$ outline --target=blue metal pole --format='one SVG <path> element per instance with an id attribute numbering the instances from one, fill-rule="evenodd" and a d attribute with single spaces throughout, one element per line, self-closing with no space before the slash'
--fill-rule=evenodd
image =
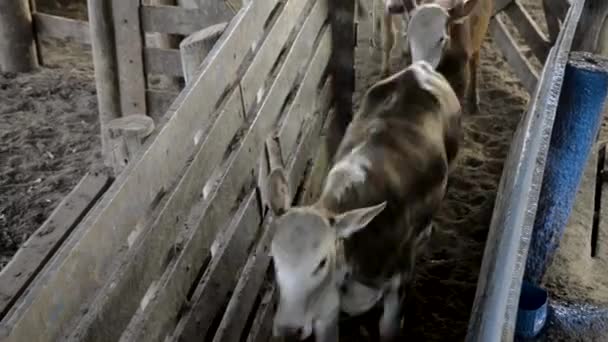
<path id="1" fill-rule="evenodd" d="M 572 53 L 565 72 L 564 81 L 554 123 L 534 226 L 531 237 L 531 243 L 528 254 L 524 279 L 535 285 L 540 284 L 548 266 L 552 262 L 572 209 L 581 177 L 591 151 L 595 143 L 601 121 L 608 85 L 608 61 L 588 53 Z"/>

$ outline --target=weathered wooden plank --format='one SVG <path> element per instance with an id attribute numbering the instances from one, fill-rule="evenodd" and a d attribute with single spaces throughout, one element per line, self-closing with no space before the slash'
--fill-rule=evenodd
<path id="1" fill-rule="evenodd" d="M 260 206 L 255 191 L 251 191 L 244 201 L 229 228 L 220 235 L 214 244 L 216 248 L 215 253 L 212 246 L 212 259 L 190 300 L 193 309 L 187 311 L 182 317 L 170 340 L 183 342 L 200 340 L 200 336 L 205 336 L 220 308 L 227 302 L 229 293 L 236 282 L 240 271 L 247 258 L 250 247 L 254 241 L 262 219 Z"/>
<path id="2" fill-rule="evenodd" d="M 284 47 L 296 24 L 305 25 L 312 30 L 307 31 L 311 36 L 310 44 L 312 44 L 315 36 L 327 16 L 327 4 L 318 1 L 304 0 L 298 1 L 287 1 L 283 10 L 272 27 L 267 38 L 263 41 L 258 54 L 252 63 L 251 67 L 265 72 L 270 72 L 275 62 L 276 58 Z M 241 84 L 243 92 L 243 100 L 246 108 L 251 108 L 254 104 L 259 105 L 266 94 L 264 78 L 256 82 L 260 75 L 253 73 L 244 74 Z M 309 20 L 303 21 L 300 17 L 302 13 L 310 13 Z M 315 4 L 313 11 L 310 12 L 310 7 Z"/>
<path id="3" fill-rule="evenodd" d="M 270 257 L 268 253 L 268 247 L 274 232 L 271 222 L 272 215 L 267 215 L 263 229 L 263 234 L 255 249 L 247 260 L 224 315 L 213 340 L 214 342 L 233 341 L 239 341 L 247 321 L 242 317 L 248 317 L 260 290 L 270 263 Z M 319 145 L 319 135 L 328 112 L 317 110 L 303 130 L 302 138 L 299 143 L 286 170 L 293 196 L 309 163 L 312 153 Z M 295 100 L 293 108 L 297 105 Z M 313 70 L 312 66 L 309 70 Z"/>
<path id="4" fill-rule="evenodd" d="M 505 13 L 510 17 L 518 31 L 524 38 L 534 54 L 540 62 L 542 64 L 544 64 L 550 45 L 548 40 L 544 34 L 527 11 L 522 5 L 520 0 L 515 0 L 505 9 Z"/>
<path id="5" fill-rule="evenodd" d="M 252 327 L 248 335 L 246 342 L 266 342 L 271 340 L 272 332 L 272 322 L 275 309 L 274 305 L 275 301 L 275 296 L 277 295 L 276 288 L 274 283 L 269 283 L 267 289 L 264 293 L 255 318 L 252 324 Z"/>
<path id="6" fill-rule="evenodd" d="M 217 2 L 218 6 L 205 6 L 203 10 L 169 6 L 141 6 L 141 16 L 142 28 L 144 32 L 156 32 L 188 35 L 194 32 L 205 28 L 206 27 L 230 20 L 234 14 L 223 6 L 223 1 L 208 1 L 209 4 Z"/>
<path id="7" fill-rule="evenodd" d="M 70 39 L 82 44 L 91 45 L 89 24 L 85 21 L 72 19 L 48 14 L 37 12 L 32 14 L 35 25 L 36 33 L 41 36 L 45 36 L 63 39 Z"/>
<path id="8" fill-rule="evenodd" d="M 176 99 L 179 94 L 180 93 L 168 91 L 152 90 L 148 89 L 146 92 L 146 97 L 148 109 L 148 115 L 153 118 L 155 122 L 159 122 L 160 118 L 166 113 L 170 106 Z"/>
<path id="9" fill-rule="evenodd" d="M 515 0 L 495 0 L 494 3 L 494 16 L 501 12 L 513 2 Z"/>
<path id="10" fill-rule="evenodd" d="M 4 317 L 13 304 L 17 301 L 18 297 L 25 292 L 28 286 L 61 245 L 76 226 L 99 199 L 111 182 L 110 178 L 102 173 L 87 173 L 67 196 L 62 200 L 49 217 L 23 245 L 0 274 L 0 318 Z"/>
<path id="11" fill-rule="evenodd" d="M 161 74 L 171 76 L 183 76 L 180 52 L 176 49 L 144 48 L 144 64 L 146 73 L 151 74 Z"/>
<path id="12" fill-rule="evenodd" d="M 198 138 L 209 123 L 209 118 L 215 109 L 211 104 L 217 103 L 229 85 L 234 83 L 237 71 L 250 47 L 241 43 L 254 41 L 262 35 L 264 22 L 278 2 L 270 0 L 251 2 L 238 13 L 201 67 L 197 79 L 180 94 L 167 114 L 168 120 L 159 131 L 145 143 L 145 152 L 139 153 L 126 170 L 112 185 L 97 207 L 77 229 L 57 256 L 24 298 L 19 308 L 6 321 L 0 334 L 7 341 L 51 341 L 56 339 L 69 321 L 75 318 L 86 298 L 92 298 L 108 279 L 114 268 L 110 261 L 124 250 L 128 237 L 146 216 L 151 207 L 156 205 L 157 198 L 176 181 L 187 160 L 199 146 L 192 142 L 201 142 Z M 178 207 L 171 221 L 172 226 L 188 207 Z M 189 191 L 194 198 L 200 194 L 200 188 Z M 125 296 L 121 300 L 128 301 L 130 293 L 125 292 Z M 78 283 L 71 279 L 79 279 Z"/>
<path id="13" fill-rule="evenodd" d="M 319 43 L 319 50 L 314 52 L 314 46 L 311 42 L 296 38 L 266 98 L 241 141 L 229 157 L 219 179 L 211 186 L 201 207 L 192 209 L 193 221 L 188 224 L 189 230 L 181 251 L 174 264 L 170 265 L 160 281 L 155 296 L 143 309 L 139 310 L 132 320 L 129 327 L 121 337 L 121 341 L 146 340 L 156 340 L 163 337 L 162 333 L 167 331 L 179 312 L 179 308 L 195 278 L 200 260 L 200 252 L 208 249 L 221 223 L 226 221 L 230 206 L 247 183 L 251 174 L 251 181 L 255 180 L 256 161 L 264 139 L 279 116 L 283 103 L 296 83 L 296 79 L 303 66 L 303 61 L 308 61 L 311 54 L 315 53 L 311 63 L 311 68 L 322 68 L 329 57 L 329 34 L 324 34 Z M 316 87 L 314 83 L 308 86 Z M 215 223 L 215 227 L 209 223 Z"/>
<path id="14" fill-rule="evenodd" d="M 118 72 L 122 115 L 136 114 L 141 113 L 147 113 L 145 93 L 146 85 L 146 78 L 142 54 L 143 46 L 139 14 L 140 1 L 135 1 L 113 0 L 113 4 L 112 8 L 113 12 L 116 47 L 116 55 L 118 67 Z"/>
<path id="15" fill-rule="evenodd" d="M 586 0 L 581 20 L 577 30 L 573 44 L 573 50 L 591 52 L 608 55 L 608 2 L 600 0 Z"/>
<path id="16" fill-rule="evenodd" d="M 239 93 L 235 92 L 233 97 L 222 110 L 218 118 L 211 122 L 206 135 L 201 134 L 201 147 L 175 189 L 160 210 L 159 215 L 150 227 L 143 227 L 136 237 L 132 247 L 122 260 L 122 264 L 106 284 L 97 299 L 90 316 L 81 322 L 76 337 L 81 338 L 81 331 L 85 331 L 92 338 L 99 341 L 118 340 L 123 327 L 127 326 L 132 315 L 136 310 L 144 293 L 149 285 L 162 274 L 172 249 L 177 242 L 178 227 L 189 222 L 185 217 L 188 209 L 197 198 L 206 182 L 210 182 L 213 172 L 220 163 L 231 140 L 244 122 L 244 117 Z M 115 314 L 100 321 L 97 311 Z M 112 331 L 98 331 L 108 324 L 112 324 Z M 225 210 L 230 210 L 233 205 L 229 205 Z"/>
<path id="17" fill-rule="evenodd" d="M 508 31 L 504 22 L 498 15 L 490 21 L 490 31 L 496 44 L 500 49 L 503 55 L 518 77 L 523 85 L 530 94 L 534 93 L 538 78 L 538 73 L 525 57 L 521 54 L 515 41 Z"/>

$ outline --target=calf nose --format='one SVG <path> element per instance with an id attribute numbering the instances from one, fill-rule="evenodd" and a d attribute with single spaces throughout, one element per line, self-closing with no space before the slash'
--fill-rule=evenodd
<path id="1" fill-rule="evenodd" d="M 294 341 L 298 341 L 302 340 L 303 327 L 285 326 L 278 326 L 275 330 L 275 336 L 278 337 L 282 337 L 284 338 L 288 341 L 292 340 Z"/>
<path id="2" fill-rule="evenodd" d="M 388 5 L 388 12 L 391 14 L 402 14 L 405 12 L 405 8 L 402 2 L 393 2 L 389 4 Z"/>

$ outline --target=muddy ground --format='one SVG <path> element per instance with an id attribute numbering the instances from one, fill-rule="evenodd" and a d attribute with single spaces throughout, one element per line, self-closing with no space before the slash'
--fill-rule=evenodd
<path id="1" fill-rule="evenodd" d="M 100 149 L 99 129 L 92 61 L 89 48 L 75 43 L 53 40 L 44 40 L 40 46 L 45 66 L 31 73 L 0 73 L 0 270 L 4 266 L 20 246 L 44 221 L 65 195 L 69 193 L 93 163 L 98 162 Z M 46 7 L 44 1 L 39 1 L 39 8 L 48 12 L 81 19 L 87 15 L 84 2 L 71 4 L 65 8 L 55 5 Z"/>

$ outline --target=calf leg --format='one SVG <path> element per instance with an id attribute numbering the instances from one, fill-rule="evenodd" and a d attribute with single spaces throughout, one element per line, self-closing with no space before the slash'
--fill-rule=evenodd
<path id="1" fill-rule="evenodd" d="M 398 336 L 400 330 L 400 326 L 403 303 L 403 295 L 401 290 L 402 284 L 402 275 L 395 275 L 387 291 L 384 296 L 383 303 L 383 312 L 379 324 L 379 328 L 380 340 L 383 342 L 394 341 Z"/>
<path id="2" fill-rule="evenodd" d="M 383 57 L 381 71 L 381 77 L 387 77 L 390 73 L 390 57 L 393 46 L 394 46 L 395 34 L 392 23 L 392 15 L 384 11 L 383 16 Z"/>
<path id="3" fill-rule="evenodd" d="M 339 328 L 338 324 L 340 311 L 338 310 L 326 317 L 321 320 L 317 320 L 315 323 L 315 342 L 339 342 Z"/>
<path id="4" fill-rule="evenodd" d="M 479 51 L 475 51 L 477 52 L 473 53 L 469 62 L 470 63 L 469 68 L 470 76 L 469 78 L 467 102 L 469 103 L 470 112 L 475 113 L 479 113 L 479 104 L 480 102 L 478 90 L 478 70 L 480 55 Z"/>

